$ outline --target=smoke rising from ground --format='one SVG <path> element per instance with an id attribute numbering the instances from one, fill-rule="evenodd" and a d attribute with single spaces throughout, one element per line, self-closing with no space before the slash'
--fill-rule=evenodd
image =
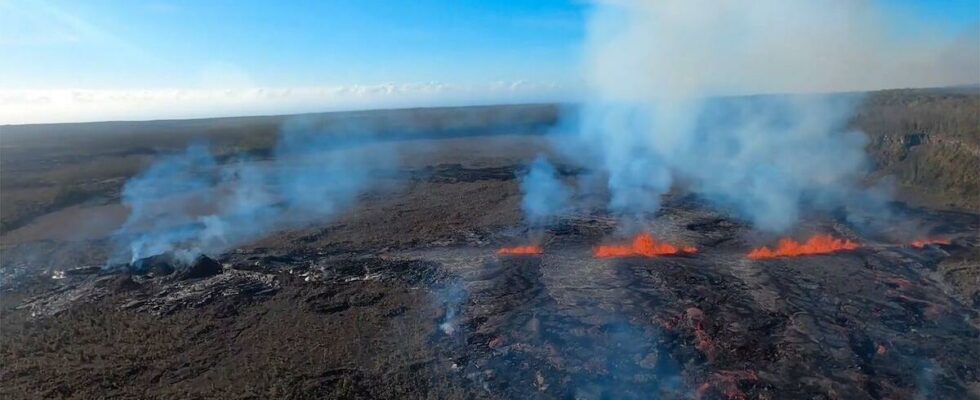
<path id="1" fill-rule="evenodd" d="M 358 195 L 377 183 L 370 171 L 392 166 L 396 162 L 393 154 L 384 154 L 385 148 L 362 149 L 374 140 L 370 128 L 354 124 L 332 128 L 327 133 L 308 119 L 294 119 L 285 124 L 272 158 L 267 160 L 239 159 L 229 163 L 220 163 L 204 144 L 194 144 L 182 153 L 165 157 L 137 176 L 127 182 L 123 190 L 123 204 L 132 209 L 129 218 L 116 234 L 117 250 L 109 264 L 129 262 L 170 251 L 185 261 L 189 261 L 201 254 L 219 254 L 234 247 L 260 238 L 275 230 L 299 227 L 328 218 L 353 205 Z M 369 158 L 364 151 L 371 151 Z"/>
<path id="2" fill-rule="evenodd" d="M 880 197 L 863 195 L 857 187 L 868 166 L 864 153 L 865 137 L 847 126 L 859 97 L 855 95 L 797 95 L 743 96 L 758 93 L 798 93 L 879 88 L 924 84 L 937 85 L 975 81 L 976 60 L 953 59 L 947 62 L 940 56 L 961 43 L 944 43 L 925 33 L 929 27 L 903 26 L 897 14 L 865 2 L 765 1 L 665 1 L 605 2 L 597 4 L 589 23 L 584 69 L 590 93 L 577 122 L 581 149 L 588 149 L 593 166 L 607 175 L 610 210 L 632 218 L 657 211 L 661 195 L 680 182 L 701 196 L 743 215 L 762 229 L 777 231 L 788 229 L 799 217 L 801 204 L 828 207 L 876 207 L 852 199 Z"/>
<path id="3" fill-rule="evenodd" d="M 568 189 L 562 182 L 556 169 L 543 155 L 539 155 L 535 161 L 530 165 L 529 170 L 521 179 L 522 201 L 522 207 L 529 223 L 534 226 L 541 226 L 566 209 L 570 194 Z"/>

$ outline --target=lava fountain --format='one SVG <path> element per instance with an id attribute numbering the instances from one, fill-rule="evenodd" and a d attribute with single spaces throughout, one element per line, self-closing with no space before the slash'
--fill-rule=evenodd
<path id="1" fill-rule="evenodd" d="M 754 249 L 748 254 L 748 258 L 755 260 L 812 255 L 828 254 L 840 251 L 853 250 L 861 246 L 847 239 L 837 239 L 830 235 L 815 235 L 803 243 L 787 238 L 781 239 L 774 250 L 764 246 L 760 248 Z"/>
<path id="2" fill-rule="evenodd" d="M 697 252 L 697 248 L 689 246 L 681 247 L 667 243 L 659 242 L 649 233 L 643 233 L 636 236 L 629 244 L 623 245 L 602 245 L 594 248 L 594 257 L 603 258 L 640 257 L 651 257 L 667 255 L 672 255 L 693 254 Z"/>

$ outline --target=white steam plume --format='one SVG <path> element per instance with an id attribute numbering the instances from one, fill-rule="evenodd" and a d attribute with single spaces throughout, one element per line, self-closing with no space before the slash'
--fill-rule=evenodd
<path id="1" fill-rule="evenodd" d="M 522 203 L 522 208 L 530 225 L 537 228 L 552 222 L 553 217 L 566 210 L 570 195 L 569 190 L 561 181 L 557 170 L 543 155 L 539 155 L 529 168 L 527 174 L 521 177 Z"/>
<path id="2" fill-rule="evenodd" d="M 108 262 L 110 266 L 164 253 L 171 253 L 188 263 L 201 254 L 217 255 L 242 244 L 259 239 L 276 230 L 300 227 L 330 218 L 354 204 L 358 195 L 378 185 L 378 178 L 371 173 L 397 165 L 397 156 L 388 147 L 369 146 L 377 141 L 376 128 L 365 123 L 351 123 L 325 131 L 310 119 L 298 117 L 288 121 L 282 128 L 281 136 L 270 160 L 240 159 L 230 163 L 220 164 L 205 145 L 191 145 L 184 153 L 163 157 L 146 170 L 128 181 L 123 189 L 122 201 L 132 210 L 126 222 L 116 233 L 117 251 Z"/>
<path id="3" fill-rule="evenodd" d="M 647 214 L 659 208 L 659 197 L 680 179 L 703 197 L 738 211 L 762 229 L 781 231 L 795 223 L 802 203 L 820 206 L 854 206 L 867 197 L 856 187 L 866 168 L 863 134 L 846 128 L 859 95 L 817 95 L 813 92 L 975 82 L 978 60 L 959 56 L 945 63 L 941 56 L 963 41 L 944 42 L 932 36 L 899 31 L 898 14 L 877 7 L 882 3 L 831 1 L 664 1 L 606 2 L 597 4 L 589 23 L 585 69 L 590 95 L 581 112 L 579 131 L 585 149 L 594 149 L 597 169 L 607 174 L 611 209 L 627 216 Z M 808 95 L 778 95 L 747 97 L 724 97 L 760 93 L 812 93 Z M 916 32 L 929 32 L 928 27 L 903 27 Z"/>

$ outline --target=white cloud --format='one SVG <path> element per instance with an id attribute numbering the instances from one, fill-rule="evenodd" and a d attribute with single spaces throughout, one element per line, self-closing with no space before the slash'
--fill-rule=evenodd
<path id="1" fill-rule="evenodd" d="M 879 4 L 864 2 L 758 0 L 747 3 L 733 0 L 719 1 L 614 1 L 598 9 L 590 20 L 590 35 L 586 44 L 587 78 L 593 85 L 604 88 L 604 95 L 635 99 L 648 98 L 651 93 L 666 97 L 777 92 L 827 92 L 939 86 L 977 83 L 980 66 L 980 29 L 976 26 L 957 37 L 936 33 L 942 30 L 926 21 L 905 16 Z"/>
<path id="2" fill-rule="evenodd" d="M 13 124 L 126 120 L 171 119 L 294 113 L 360 109 L 502 103 L 537 102 L 568 100 L 574 90 L 555 83 L 534 83 L 522 81 L 473 85 L 454 85 L 437 82 L 391 83 L 372 85 L 355 85 L 281 88 L 251 87 L 192 89 L 188 88 L 120 90 L 80 89 L 12 90 L 0 89 L 0 124 Z"/>

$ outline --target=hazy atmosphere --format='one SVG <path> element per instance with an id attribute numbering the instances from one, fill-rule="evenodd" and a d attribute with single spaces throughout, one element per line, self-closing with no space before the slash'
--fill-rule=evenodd
<path id="1" fill-rule="evenodd" d="M 978 5 L 968 0 L 945 1 L 938 4 L 913 0 L 805 3 L 761 2 L 743 10 L 744 2 L 633 2 L 428 0 L 416 1 L 300 2 L 289 7 L 261 3 L 174 1 L 105 1 L 85 2 L 8 0 L 0 3 L 0 124 L 189 118 L 417 106 L 574 101 L 587 95 L 596 73 L 614 62 L 593 59 L 634 46 L 629 74 L 645 73 L 661 83 L 607 72 L 621 80 L 618 90 L 744 92 L 835 91 L 942 86 L 977 82 Z M 602 50 L 590 43 L 613 33 L 611 28 L 631 30 Z M 666 24 L 643 23 L 660 11 L 688 15 Z M 627 13 L 624 26 L 608 26 L 617 13 Z M 651 37 L 650 44 L 637 43 L 629 36 Z"/>
<path id="2" fill-rule="evenodd" d="M 980 13 L 975 1 L 664 0 L 526 1 L 304 1 L 283 3 L 214 1 L 0 1 L 0 398 L 563 399 L 980 399 Z"/>

